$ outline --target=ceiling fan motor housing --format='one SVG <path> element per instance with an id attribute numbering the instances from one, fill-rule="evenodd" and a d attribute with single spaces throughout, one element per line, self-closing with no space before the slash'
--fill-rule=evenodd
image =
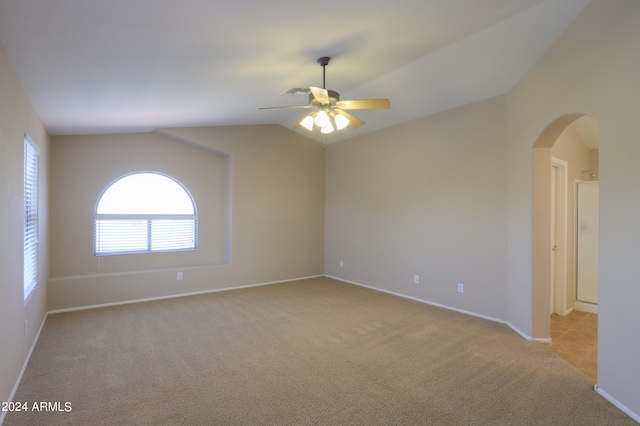
<path id="1" fill-rule="evenodd" d="M 333 106 L 340 100 L 340 95 L 337 91 L 329 90 L 327 88 L 328 96 L 330 101 L 330 105 Z M 321 103 L 316 100 L 312 92 L 309 95 L 309 104 L 317 107 L 321 107 L 322 105 Z"/>
<path id="2" fill-rule="evenodd" d="M 317 60 L 318 64 L 319 64 L 324 67 L 324 66 L 328 65 L 329 61 L 330 61 L 330 57 L 322 57 L 318 59 Z"/>

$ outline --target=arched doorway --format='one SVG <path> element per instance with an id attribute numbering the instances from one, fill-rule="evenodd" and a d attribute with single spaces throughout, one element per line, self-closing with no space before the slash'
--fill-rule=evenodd
<path id="1" fill-rule="evenodd" d="M 534 145 L 533 229 L 532 318 L 532 335 L 543 339 L 550 336 L 550 326 L 571 322 L 558 322 L 557 317 L 569 314 L 571 321 L 582 317 L 582 313 L 573 312 L 576 300 L 578 269 L 578 259 L 576 245 L 579 230 L 576 211 L 577 205 L 576 196 L 579 182 L 598 180 L 598 126 L 596 120 L 583 114 L 568 114 L 557 119 L 544 130 Z M 588 321 L 597 325 L 597 315 Z M 597 340 L 597 333 L 593 342 L 594 354 Z M 558 337 L 556 329 L 554 340 Z"/>

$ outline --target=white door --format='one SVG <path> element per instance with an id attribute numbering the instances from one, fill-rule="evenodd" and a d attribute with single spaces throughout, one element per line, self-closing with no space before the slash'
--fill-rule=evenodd
<path id="1" fill-rule="evenodd" d="M 577 300 L 585 302 L 598 304 L 598 258 L 599 230 L 599 187 L 598 182 L 583 182 L 577 184 Z"/>

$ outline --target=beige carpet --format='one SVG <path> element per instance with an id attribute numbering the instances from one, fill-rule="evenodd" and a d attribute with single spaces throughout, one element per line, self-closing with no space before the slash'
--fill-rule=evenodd
<path id="1" fill-rule="evenodd" d="M 456 425 L 620 425 L 636 423 L 597 394 L 587 377 L 539 343 L 526 342 L 507 326 L 324 278 L 188 297 L 53 315 L 49 316 L 13 401 L 71 404 L 71 412 L 17 412 L 7 414 L 5 425 Z"/>

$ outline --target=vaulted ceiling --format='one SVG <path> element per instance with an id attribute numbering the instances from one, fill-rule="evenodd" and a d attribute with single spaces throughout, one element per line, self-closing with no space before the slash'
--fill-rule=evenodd
<path id="1" fill-rule="evenodd" d="M 297 0 L 55 0 L 1 0 L 0 5 L 0 40 L 47 130 L 53 135 L 147 131 L 164 127 L 275 124 L 291 127 L 305 115 L 305 110 L 258 110 L 263 106 L 306 105 L 307 97 L 279 97 L 289 87 L 322 86 L 322 70 L 315 60 L 323 55 L 333 58 L 326 70 L 327 88 L 340 92 L 343 99 L 390 98 L 391 110 L 352 111 L 367 124 L 359 129 L 349 129 L 327 136 L 296 130 L 325 143 L 336 141 L 508 92 L 573 21 L 590 0 L 371 0 L 304 2 Z"/>

